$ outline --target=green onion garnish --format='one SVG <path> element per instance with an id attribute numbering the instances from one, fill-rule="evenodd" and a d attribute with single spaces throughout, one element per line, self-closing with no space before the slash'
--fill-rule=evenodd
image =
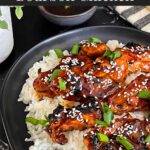
<path id="1" fill-rule="evenodd" d="M 55 69 L 51 75 L 50 77 L 50 81 L 52 81 L 57 75 L 61 73 L 62 70 L 58 69 Z"/>
<path id="2" fill-rule="evenodd" d="M 119 58 L 121 56 L 121 52 L 119 51 L 113 51 L 113 52 L 109 50 L 106 50 L 104 54 L 103 55 L 105 58 L 111 61 L 117 59 L 115 58 Z"/>
<path id="3" fill-rule="evenodd" d="M 107 124 L 107 122 L 99 120 L 96 120 L 95 123 L 102 126 L 106 127 L 110 126 Z"/>
<path id="4" fill-rule="evenodd" d="M 140 98 L 150 100 L 150 91 L 144 90 L 142 91 L 140 91 L 137 96 Z"/>
<path id="5" fill-rule="evenodd" d="M 111 55 L 112 53 L 112 51 L 108 50 L 107 49 L 103 55 L 105 57 L 107 57 Z"/>
<path id="6" fill-rule="evenodd" d="M 144 141 L 147 143 L 150 142 L 150 132 L 149 134 L 145 139 Z"/>
<path id="7" fill-rule="evenodd" d="M 121 52 L 119 51 L 114 51 L 113 53 L 114 57 L 113 55 L 113 60 L 120 57 L 121 56 Z"/>
<path id="8" fill-rule="evenodd" d="M 103 142 L 107 142 L 108 144 L 109 140 L 108 136 L 100 133 L 97 133 L 97 138 L 98 136 L 99 141 Z"/>
<path id="9" fill-rule="evenodd" d="M 91 37 L 91 39 L 90 37 L 88 41 L 91 43 L 97 43 L 95 44 L 100 43 L 101 43 L 101 40 L 95 37 Z"/>
<path id="10" fill-rule="evenodd" d="M 71 49 L 71 52 L 69 53 L 74 54 L 78 54 L 79 52 L 80 45 L 78 44 L 74 44 Z"/>
<path id="11" fill-rule="evenodd" d="M 45 58 L 46 56 L 50 56 L 50 55 L 49 51 L 48 51 L 44 53 Z"/>
<path id="12" fill-rule="evenodd" d="M 25 121 L 30 123 L 34 125 L 36 125 L 47 126 L 49 122 L 48 120 L 38 119 L 31 117 L 27 117 L 25 120 Z"/>
<path id="13" fill-rule="evenodd" d="M 134 148 L 134 147 L 125 137 L 121 136 L 117 136 L 116 139 L 119 143 L 123 145 L 127 150 L 133 150 Z"/>
<path id="14" fill-rule="evenodd" d="M 102 106 L 103 116 L 105 122 L 106 122 L 109 126 L 114 117 L 114 115 L 112 111 L 106 103 L 105 102 Z"/>
<path id="15" fill-rule="evenodd" d="M 60 77 L 58 78 L 59 86 L 60 90 L 63 91 L 61 90 L 66 90 L 66 82 Z"/>
<path id="16" fill-rule="evenodd" d="M 58 58 L 63 58 L 64 57 L 64 53 L 63 55 L 62 49 L 60 49 L 58 48 L 54 50 Z"/>

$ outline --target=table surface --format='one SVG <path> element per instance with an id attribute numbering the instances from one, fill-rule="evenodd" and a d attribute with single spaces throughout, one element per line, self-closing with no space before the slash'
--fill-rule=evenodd
<path id="1" fill-rule="evenodd" d="M 93 15 L 91 19 L 84 23 L 80 25 L 72 27 L 61 27 L 53 24 L 47 21 L 40 13 L 38 9 L 39 8 L 34 6 L 32 7 L 25 7 L 23 8 L 24 12 L 24 16 L 20 21 L 15 17 L 13 8 L 11 11 L 12 13 L 12 20 L 14 36 L 14 46 L 13 50 L 11 54 L 7 59 L 6 61 L 1 64 L 0 65 L 0 90 L 4 79 L 7 72 L 15 61 L 22 55 L 35 45 L 45 39 L 53 36 L 70 30 L 79 28 L 83 27 L 101 25 L 110 25 L 110 24 L 130 27 L 134 28 L 134 27 L 115 14 L 113 14 L 101 7 L 99 7 L 94 15 Z M 0 139 L 4 140 L 6 143 L 7 141 L 2 124 L 1 118 L 0 120 Z"/>

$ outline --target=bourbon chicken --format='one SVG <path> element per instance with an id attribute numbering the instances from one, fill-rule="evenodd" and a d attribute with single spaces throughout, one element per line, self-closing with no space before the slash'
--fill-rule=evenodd
<path id="1" fill-rule="evenodd" d="M 100 43 L 96 44 L 87 42 L 85 41 L 83 44 L 82 42 L 80 54 L 85 55 L 86 55 L 92 58 L 93 57 L 94 58 L 95 56 L 95 58 L 102 55 L 106 50 L 109 50 L 109 47 L 104 43 Z"/>
<path id="2" fill-rule="evenodd" d="M 120 87 L 124 86 L 124 82 L 128 75 L 132 73 L 143 72 L 150 73 L 150 51 L 148 48 L 137 45 L 135 46 L 128 45 L 122 48 L 117 48 L 116 51 L 120 53 L 120 56 L 114 59 L 109 59 L 105 57 L 105 53 L 109 50 L 108 46 L 104 43 L 98 44 L 84 44 L 80 47 L 80 53 L 76 55 L 72 55 L 66 56 L 60 61 L 59 65 L 52 70 L 45 72 L 41 72 L 38 77 L 34 82 L 33 86 L 39 97 L 41 98 L 45 96 L 53 98 L 55 96 L 61 95 L 65 99 L 71 101 L 75 101 L 84 102 L 92 98 L 99 99 L 104 99 L 111 95 L 113 95 Z M 66 88 L 60 91 L 59 80 L 60 77 L 64 82 L 65 80 Z M 49 79 L 51 75 L 52 77 L 53 72 L 58 69 L 62 71 L 57 75 L 55 77 L 51 82 Z"/>
<path id="3" fill-rule="evenodd" d="M 148 135 L 149 135 L 150 131 L 150 122 L 148 119 L 148 118 L 144 120 L 135 119 L 135 118 L 128 114 L 127 115 L 119 119 L 115 119 L 114 123 L 109 127 L 98 127 L 91 129 L 92 130 L 86 133 L 84 138 L 84 142 L 86 145 L 88 150 L 127 150 L 125 149 L 134 150 L 150 150 L 150 144 L 146 143 L 145 140 Z M 106 135 L 108 139 L 108 141 L 102 141 L 102 139 L 98 139 L 98 133 Z M 124 143 L 121 143 L 119 139 L 123 139 L 123 142 Z M 126 144 L 127 142 L 131 144 Z M 125 147 L 124 144 L 125 142 Z"/>
<path id="4" fill-rule="evenodd" d="M 54 70 L 42 73 L 41 72 L 36 80 L 35 80 L 33 85 L 35 90 L 40 96 L 40 97 L 45 96 L 52 97 L 60 95 L 65 99 L 67 100 L 74 101 L 84 102 L 91 99 L 98 99 L 105 98 L 110 95 L 112 94 L 119 88 L 120 84 L 112 80 L 109 76 L 101 77 L 98 74 L 98 70 L 102 69 L 101 68 L 101 64 L 94 61 L 88 57 L 86 56 L 78 55 L 74 55 L 72 56 L 67 56 L 62 59 L 60 63 Z M 60 90 L 59 84 L 59 80 L 57 80 L 61 77 L 66 83 L 66 89 L 64 90 Z M 58 70 L 58 69 L 62 71 L 51 81 L 49 80 L 49 76 L 56 70 Z"/>
<path id="5" fill-rule="evenodd" d="M 113 51 L 111 51 L 108 45 L 101 42 L 91 43 L 88 41 L 82 41 L 79 46 L 79 52 L 75 54 L 65 56 L 61 59 L 59 64 L 53 69 L 45 72 L 39 72 L 38 76 L 34 81 L 33 86 L 40 100 L 44 97 L 54 98 L 56 96 L 61 96 L 63 100 L 79 102 L 77 106 L 68 107 L 66 108 L 60 105 L 48 116 L 49 123 L 46 130 L 53 142 L 63 145 L 69 142 L 65 133 L 70 132 L 74 130 L 85 131 L 84 142 L 88 149 L 89 150 L 128 150 L 122 141 L 125 141 L 126 144 L 131 147 L 129 150 L 139 150 L 146 149 L 150 150 L 150 140 L 145 142 L 146 137 L 150 135 L 150 119 L 146 118 L 142 120 L 132 117 L 129 113 L 137 111 L 141 111 L 142 112 L 150 110 L 150 48 L 148 47 L 132 43 L 129 43 L 121 48 L 117 48 Z M 126 81 L 130 75 L 134 75 L 132 81 L 127 83 Z M 146 92 L 146 98 L 138 95 L 143 91 Z M 99 138 L 98 133 L 102 134 L 104 141 Z M 96 120 L 99 120 L 102 124 L 97 126 Z M 116 115 L 120 117 L 114 120 L 114 115 Z"/>
<path id="6" fill-rule="evenodd" d="M 108 102 L 111 108 L 115 114 L 122 114 L 126 112 L 141 110 L 149 110 L 150 108 L 150 102 L 147 100 L 141 99 L 137 96 L 139 92 L 143 90 L 150 91 L 150 76 L 148 76 L 140 75 L 128 85 L 127 86 L 120 89 L 117 93 L 112 96 L 108 98 Z"/>
<path id="7" fill-rule="evenodd" d="M 54 111 L 52 115 L 51 113 L 49 116 L 50 124 L 47 129 L 47 131 L 54 142 L 58 143 L 62 145 L 67 143 L 68 139 L 65 137 L 64 133 L 68 131 L 77 130 L 81 131 L 89 128 L 94 127 L 96 118 L 97 119 L 101 119 L 102 117 L 100 107 L 98 101 L 96 101 L 92 103 L 90 102 L 71 108 L 65 108 L 59 105 Z"/>

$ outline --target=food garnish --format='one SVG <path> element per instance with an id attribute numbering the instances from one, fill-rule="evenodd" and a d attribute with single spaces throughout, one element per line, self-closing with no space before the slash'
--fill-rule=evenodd
<path id="1" fill-rule="evenodd" d="M 60 49 L 58 48 L 54 50 L 58 58 L 63 58 L 64 57 L 64 53 L 63 55 L 62 49 Z"/>
<path id="2" fill-rule="evenodd" d="M 133 150 L 134 148 L 134 147 L 125 137 L 121 136 L 117 136 L 116 139 L 119 143 L 123 145 L 127 150 Z"/>
<path id="3" fill-rule="evenodd" d="M 91 39 L 90 37 L 88 41 L 91 43 L 95 43 L 95 44 L 103 42 L 101 40 L 95 37 L 91 37 Z"/>
<path id="4" fill-rule="evenodd" d="M 105 103 L 102 105 L 103 117 L 104 120 L 109 126 L 114 117 L 114 115 L 111 109 L 112 108 L 108 108 L 110 107 Z"/>
<path id="5" fill-rule="evenodd" d="M 50 81 L 52 81 L 56 76 L 60 74 L 62 70 L 60 69 L 55 69 L 51 75 L 50 77 Z"/>
<path id="6" fill-rule="evenodd" d="M 150 91 L 146 90 L 143 90 L 139 92 L 137 96 L 138 96 L 138 98 L 149 100 L 150 100 Z"/>
<path id="7" fill-rule="evenodd" d="M 61 91 L 64 90 L 66 90 L 66 85 L 67 83 L 60 77 L 58 77 L 59 87 Z"/>
<path id="8" fill-rule="evenodd" d="M 33 117 L 28 117 L 24 120 L 27 122 L 32 123 L 30 124 L 37 125 L 46 126 L 50 123 L 49 122 L 48 120 L 41 119 L 37 119 Z"/>
<path id="9" fill-rule="evenodd" d="M 145 138 L 144 142 L 149 143 L 150 141 L 150 132 L 146 138 Z"/>
<path id="10" fill-rule="evenodd" d="M 99 133 L 97 133 L 97 138 L 98 136 L 99 141 L 108 143 L 109 141 L 109 139 L 107 135 Z"/>
<path id="11" fill-rule="evenodd" d="M 50 56 L 50 55 L 49 51 L 48 51 L 44 53 L 45 58 L 46 56 Z"/>
<path id="12" fill-rule="evenodd" d="M 110 126 L 108 125 L 107 122 L 99 120 L 97 120 L 96 119 L 95 124 L 100 125 L 106 127 Z"/>
<path id="13" fill-rule="evenodd" d="M 115 51 L 113 52 L 109 50 L 106 50 L 104 54 L 103 55 L 105 58 L 111 61 L 115 60 L 115 59 L 120 57 L 121 56 L 121 52 L 119 51 Z"/>
<path id="14" fill-rule="evenodd" d="M 76 43 L 76 44 L 73 45 L 71 49 L 71 52 L 70 53 L 74 55 L 74 54 L 78 54 L 79 52 L 80 45 Z"/>

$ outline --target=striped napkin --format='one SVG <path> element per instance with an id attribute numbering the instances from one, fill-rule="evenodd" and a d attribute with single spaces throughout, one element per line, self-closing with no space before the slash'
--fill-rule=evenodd
<path id="1" fill-rule="evenodd" d="M 115 6 L 115 9 L 120 15 L 121 16 L 126 20 L 139 29 L 143 31 L 149 32 L 150 34 L 150 6 Z"/>

